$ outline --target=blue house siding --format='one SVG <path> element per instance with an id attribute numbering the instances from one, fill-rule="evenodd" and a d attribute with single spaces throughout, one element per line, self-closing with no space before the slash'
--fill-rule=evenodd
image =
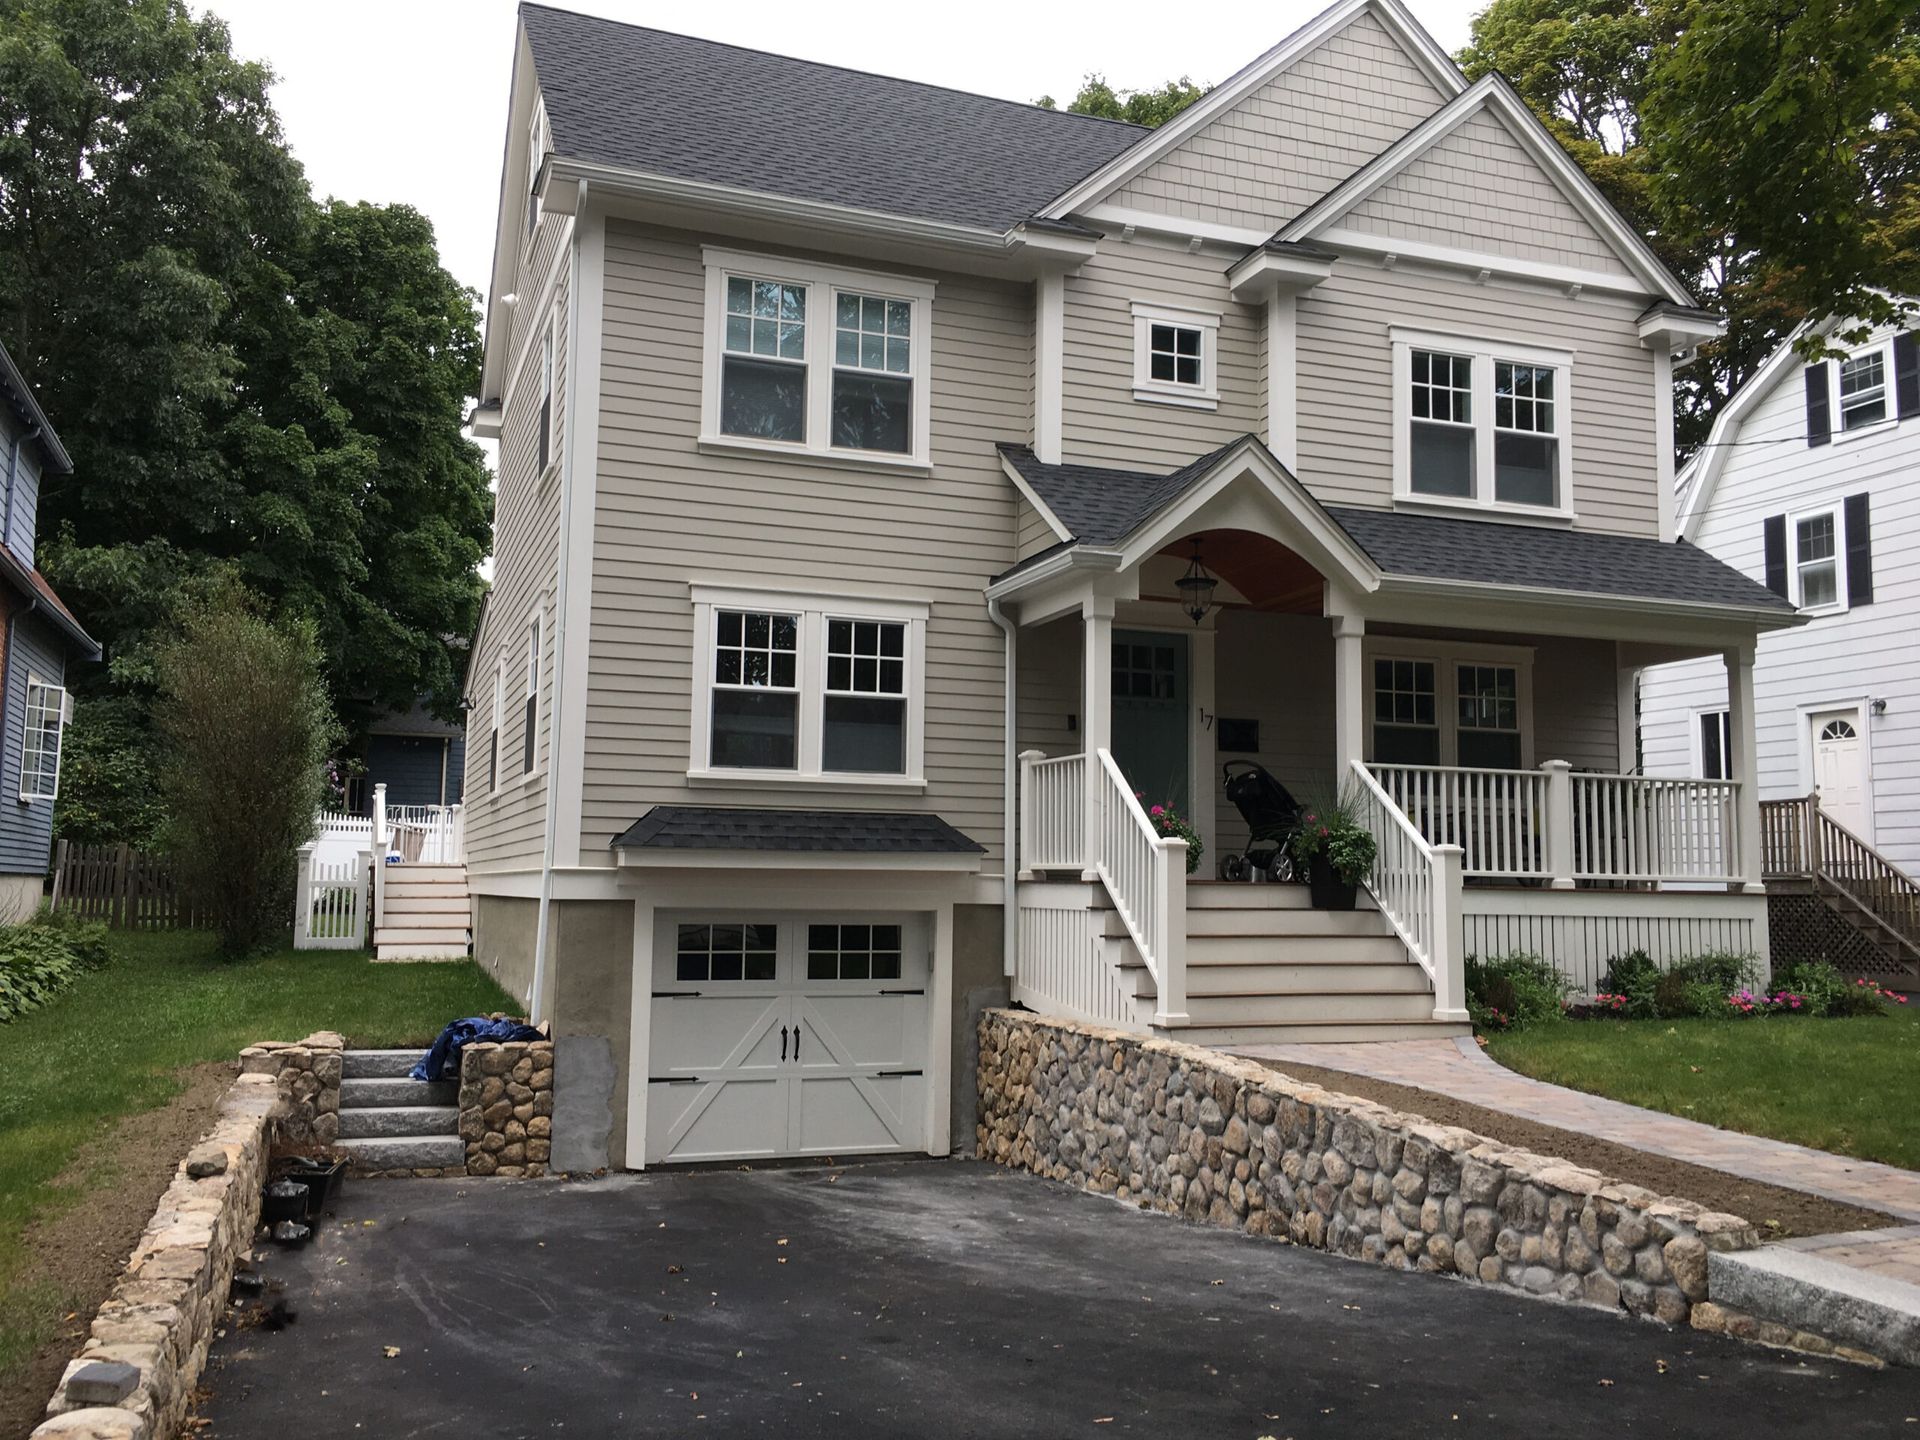
<path id="1" fill-rule="evenodd" d="M 458 801 L 463 760 L 460 739 L 453 740 L 451 755 L 446 737 L 375 734 L 368 736 L 366 754 L 368 791 L 376 784 L 386 783 L 388 805 L 434 805 L 442 803 L 443 774 L 448 792 L 446 804 Z"/>
<path id="2" fill-rule="evenodd" d="M 450 738 L 447 779 L 447 804 L 459 804 L 463 802 L 465 766 L 465 738 L 462 734 Z"/>
<path id="3" fill-rule="evenodd" d="M 65 685 L 66 640 L 37 615 L 27 613 L 21 602 L 13 626 L 5 667 L 4 723 L 0 725 L 0 874 L 45 874 L 50 855 L 54 802 L 50 800 L 20 801 L 26 698 L 29 672 L 50 683 Z"/>
<path id="4" fill-rule="evenodd" d="M 0 521 L 4 521 L 4 542 L 23 565 L 30 568 L 35 565 L 35 531 L 41 476 L 41 466 L 37 449 L 29 444 L 19 448 L 11 495 L 0 493 Z M 9 455 L 0 459 L 0 467 L 12 460 L 9 441 Z"/>

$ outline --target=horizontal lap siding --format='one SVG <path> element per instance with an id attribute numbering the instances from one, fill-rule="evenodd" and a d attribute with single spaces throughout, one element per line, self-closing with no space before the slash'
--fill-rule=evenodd
<path id="1" fill-rule="evenodd" d="M 1560 637 L 1536 640 L 1532 676 L 1536 761 L 1565 760 L 1576 769 L 1618 774 L 1630 766 L 1619 765 L 1618 678 L 1614 643 Z"/>
<path id="2" fill-rule="evenodd" d="M 1344 28 L 1108 197 L 1114 206 L 1201 217 L 1217 223 L 1273 231 L 1440 107 L 1444 98 L 1389 33 L 1369 14 L 1362 13 Z"/>
<path id="3" fill-rule="evenodd" d="M 1127 244 L 1108 238 L 1097 256 L 1066 282 L 1066 338 L 1064 363 L 1063 458 L 1078 463 L 1169 471 L 1238 436 L 1258 430 L 1262 423 L 1261 348 L 1262 309 L 1234 303 L 1225 280 L 1226 261 L 1214 254 L 1195 254 L 1142 240 Z M 1134 399 L 1134 320 L 1131 305 L 1135 302 L 1218 314 L 1218 410 L 1207 411 Z"/>
<path id="4" fill-rule="evenodd" d="M 1790 364 L 1741 427 L 1698 531 L 1695 543 L 1758 581 L 1764 576 L 1763 525 L 1766 517 L 1840 506 L 1847 495 L 1870 495 L 1874 603 L 1760 638 L 1755 671 L 1758 770 L 1763 797 L 1782 798 L 1801 793 L 1811 784 L 1801 708 L 1870 697 L 1887 701 L 1885 713 L 1867 718 L 1876 846 L 1908 872 L 1920 875 L 1920 667 L 1912 638 L 1920 624 L 1920 527 L 1920 419 L 1816 448 L 1807 445 L 1803 369 Z M 1694 708 L 1721 708 L 1726 696 L 1724 669 L 1717 658 L 1649 669 L 1643 677 L 1642 712 L 1649 770 L 1684 774 L 1693 765 L 1689 722 Z"/>
<path id="5" fill-rule="evenodd" d="M 6 664 L 5 711 L 0 720 L 0 816 L 0 873 L 44 875 L 48 869 L 54 802 L 47 800 L 19 801 L 24 756 L 25 716 L 29 673 L 52 685 L 65 686 L 65 648 L 56 632 L 22 608 L 16 610 Z M 72 730 L 63 731 L 63 747 L 71 738 Z"/>
<path id="6" fill-rule="evenodd" d="M 541 331 L 552 306 L 558 313 L 551 454 L 562 462 L 567 388 L 569 261 L 562 257 L 559 281 L 547 302 L 540 289 L 564 241 L 564 217 L 545 216 L 523 279 L 522 300 L 512 311 L 512 367 L 503 413 L 495 496 L 496 555 L 484 631 L 471 668 L 465 782 L 468 863 L 477 871 L 522 869 L 539 863 L 544 846 L 546 787 L 550 755 L 560 476 L 536 476 L 542 354 Z M 543 616 L 535 770 L 522 775 L 528 630 L 536 604 Z M 505 672 L 497 790 L 488 792 L 495 667 L 503 659 Z"/>
<path id="7" fill-rule="evenodd" d="M 1015 500 L 1016 559 L 1023 560 L 1058 543 L 1060 539 L 1037 509 L 1022 497 Z"/>
<path id="8" fill-rule="evenodd" d="M 1333 646 L 1329 624 L 1322 618 L 1226 611 L 1219 616 L 1216 646 L 1216 714 L 1222 718 L 1258 720 L 1260 749 L 1256 753 L 1219 752 L 1217 762 L 1254 761 L 1266 767 L 1299 801 L 1326 794 L 1334 781 Z M 1237 852 L 1246 845 L 1250 830 L 1235 806 L 1226 798 L 1218 769 L 1211 779 L 1215 800 L 1219 855 Z"/>
<path id="9" fill-rule="evenodd" d="M 1493 280 L 1478 285 L 1466 274 L 1410 265 L 1404 261 L 1392 271 L 1351 257 L 1338 264 L 1332 277 L 1298 301 L 1299 450 L 1301 479 L 1325 502 L 1386 507 L 1392 500 L 1392 360 L 1389 328 L 1397 326 L 1503 339 L 1573 351 L 1573 498 L 1580 528 L 1643 535 L 1659 534 L 1653 360 L 1637 339 L 1638 301 L 1588 292 L 1574 299 L 1539 286 Z"/>
<path id="10" fill-rule="evenodd" d="M 1029 291 L 956 276 L 935 276 L 931 405 L 933 475 L 899 477 L 806 462 L 699 454 L 704 281 L 699 245 L 692 237 L 613 221 L 608 228 L 582 845 L 588 863 L 606 855 L 609 840 L 655 803 L 932 811 L 997 851 L 1001 805 L 1002 642 L 984 610 L 982 588 L 1017 558 L 1014 510 L 994 444 L 1026 438 L 1030 421 L 1032 325 Z M 929 603 L 924 794 L 885 794 L 832 786 L 753 789 L 689 786 L 693 616 L 688 584 L 693 580 L 758 588 L 888 594 Z"/>
<path id="11" fill-rule="evenodd" d="M 1339 222 L 1343 227 L 1400 239 L 1453 245 L 1470 250 L 1624 276 L 1629 272 L 1608 244 L 1496 116 L 1482 109 L 1361 202 Z"/>

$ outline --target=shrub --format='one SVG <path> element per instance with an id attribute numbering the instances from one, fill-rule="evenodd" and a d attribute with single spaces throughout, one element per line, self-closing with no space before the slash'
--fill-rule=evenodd
<path id="1" fill-rule="evenodd" d="M 1567 983 L 1553 964 L 1536 955 L 1518 952 L 1486 958 L 1467 956 L 1464 968 L 1469 1012 L 1477 1029 L 1508 1029 L 1559 1019 L 1563 1014 Z"/>
<path id="2" fill-rule="evenodd" d="M 1729 952 L 1707 952 L 1675 963 L 1670 971 L 1689 981 L 1712 986 L 1724 995 L 1742 987 L 1752 986 L 1759 970 L 1754 956 Z"/>
<path id="3" fill-rule="evenodd" d="M 1775 987 L 1804 996 L 1806 1013 L 1817 1016 L 1834 1015 L 1837 1008 L 1851 1003 L 1854 987 L 1831 965 L 1823 961 L 1800 961 L 1782 967 L 1773 974 Z"/>
<path id="4" fill-rule="evenodd" d="M 1886 989 L 1876 981 L 1862 978 L 1844 988 L 1843 993 L 1830 1003 L 1827 1015 L 1835 1017 L 1846 1017 L 1887 1014 L 1895 1006 L 1905 1006 L 1908 1002 L 1906 996 Z"/>
<path id="5" fill-rule="evenodd" d="M 221 953 L 234 957 L 263 949 L 284 934 L 291 923 L 297 848 L 310 837 L 323 793 L 325 761 L 338 734 L 319 675 L 318 650 L 311 624 L 277 625 L 260 614 L 243 592 L 229 591 L 189 612 L 180 635 L 159 656 L 161 696 L 155 715 L 165 755 L 161 780 L 170 811 L 169 839 L 181 885 L 218 933 Z"/>
<path id="6" fill-rule="evenodd" d="M 1624 997 L 1624 1003 L 1615 1009 L 1626 1018 L 1655 1018 L 1659 1014 L 1655 993 L 1661 977 L 1659 967 L 1645 951 L 1633 951 L 1611 960 L 1599 990 L 1613 996 Z"/>
<path id="7" fill-rule="evenodd" d="M 8 1022 L 54 998 L 84 972 L 102 967 L 107 959 L 106 933 L 103 925 L 47 919 L 0 928 L 0 1023 Z"/>

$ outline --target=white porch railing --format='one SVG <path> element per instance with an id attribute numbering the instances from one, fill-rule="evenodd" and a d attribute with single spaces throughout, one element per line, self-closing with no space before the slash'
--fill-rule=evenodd
<path id="1" fill-rule="evenodd" d="M 1096 847 L 1093 863 L 1157 986 L 1155 1025 L 1179 1025 L 1187 1022 L 1185 965 L 1187 844 L 1181 839 L 1160 837 L 1108 749 L 1099 749 L 1088 767 L 1092 801 L 1091 828 Z"/>
<path id="2" fill-rule="evenodd" d="M 1462 849 L 1454 843 L 1431 844 L 1362 761 L 1355 761 L 1357 820 L 1375 837 L 1377 858 L 1364 885 L 1413 958 L 1429 974 L 1435 999 L 1434 1019 L 1456 1021 L 1466 1020 L 1462 906 Z"/>
<path id="3" fill-rule="evenodd" d="M 464 810 L 460 805 L 390 805 L 386 799 L 386 785 L 374 786 L 374 812 L 371 823 L 376 853 L 383 859 L 390 854 L 407 863 L 452 864 L 464 860 Z"/>
<path id="4" fill-rule="evenodd" d="M 1048 759 L 1038 750 L 1020 754 L 1020 867 L 1026 871 L 1085 868 L 1087 761 L 1081 754 Z"/>
<path id="5" fill-rule="evenodd" d="M 1377 764 L 1365 768 L 1429 845 L 1452 844 L 1462 848 L 1462 874 L 1471 878 L 1545 880 L 1557 888 L 1573 888 L 1576 883 L 1740 883 L 1744 877 L 1737 810 L 1738 782 L 1620 775 L 1574 774 L 1568 762 L 1555 760 L 1534 771 Z"/>

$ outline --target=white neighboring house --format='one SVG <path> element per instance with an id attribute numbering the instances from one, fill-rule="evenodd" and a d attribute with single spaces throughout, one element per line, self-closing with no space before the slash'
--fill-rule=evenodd
<path id="1" fill-rule="evenodd" d="M 1915 334 L 1884 327 L 1842 356 L 1808 363 L 1786 342 L 1725 409 L 1702 450 L 1677 478 L 1680 535 L 1794 602 L 1811 623 L 1762 636 L 1755 668 L 1757 774 L 1767 815 L 1769 888 L 1778 894 L 1825 893 L 1827 912 L 1850 913 L 1907 972 L 1920 960 L 1920 893 L 1900 878 L 1920 875 L 1920 649 L 1912 639 L 1920 618 L 1920 576 L 1912 541 L 1920 532 L 1920 351 Z M 1641 757 L 1646 774 L 1714 778 L 1733 774 L 1724 670 L 1712 662 L 1689 660 L 1644 671 L 1641 686 Z M 1845 959 L 1846 928 L 1822 935 L 1817 915 L 1782 925 L 1795 900 L 1774 904 L 1775 963 L 1795 958 L 1794 949 Z M 1817 857 L 1809 851 L 1809 798 L 1816 794 L 1828 838 Z M 1854 968 L 1893 973 L 1856 952 Z M 1817 870 L 1858 872 L 1833 876 L 1815 884 Z"/>

